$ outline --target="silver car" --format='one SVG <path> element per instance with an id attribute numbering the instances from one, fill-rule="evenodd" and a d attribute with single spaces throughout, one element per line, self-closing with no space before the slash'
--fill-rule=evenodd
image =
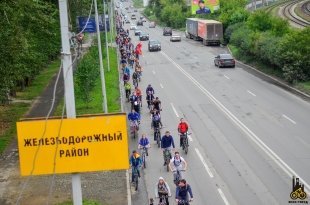
<path id="1" fill-rule="evenodd" d="M 170 39 L 171 42 L 181 41 L 181 36 L 177 34 L 173 34 Z"/>
<path id="2" fill-rule="evenodd" d="M 215 57 L 214 62 L 215 66 L 218 66 L 219 68 L 224 67 L 233 67 L 234 69 L 235 65 L 235 61 L 233 57 L 229 54 L 219 54 L 219 55 Z"/>

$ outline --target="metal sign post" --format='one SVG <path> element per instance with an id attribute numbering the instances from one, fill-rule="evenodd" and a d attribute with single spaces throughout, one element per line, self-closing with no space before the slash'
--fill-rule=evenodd
<path id="1" fill-rule="evenodd" d="M 72 61 L 69 41 L 70 37 L 68 19 L 68 15 L 67 0 L 59 0 L 60 23 L 61 27 L 62 52 L 62 60 L 64 80 L 65 98 L 66 110 L 67 118 L 76 118 L 75 100 L 74 93 L 73 75 L 72 66 Z M 74 205 L 82 205 L 81 179 L 79 174 L 72 174 L 72 183 L 73 201 Z"/>

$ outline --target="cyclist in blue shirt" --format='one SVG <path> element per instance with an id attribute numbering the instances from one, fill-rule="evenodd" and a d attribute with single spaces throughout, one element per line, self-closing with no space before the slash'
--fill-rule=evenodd
<path id="1" fill-rule="evenodd" d="M 142 164 L 142 161 L 140 156 L 136 150 L 135 149 L 132 153 L 132 154 L 129 161 L 132 168 L 132 173 L 134 173 L 134 169 L 136 169 L 139 177 L 140 177 L 140 172 L 139 170 Z M 134 180 L 134 174 L 132 174 L 132 183 Z"/>
<path id="2" fill-rule="evenodd" d="M 141 121 L 140 120 L 140 114 L 136 112 L 135 112 L 134 108 L 131 113 L 128 114 L 128 120 L 135 122 Z"/>
<path id="3" fill-rule="evenodd" d="M 143 149 L 145 146 L 146 150 L 146 156 L 148 156 L 148 148 L 150 148 L 150 144 L 149 140 L 146 135 L 147 134 L 142 134 L 142 136 L 139 141 L 138 148 L 139 149 Z"/>
<path id="4" fill-rule="evenodd" d="M 185 205 L 189 205 L 189 202 L 192 201 L 193 201 L 193 195 L 191 187 L 189 184 L 187 184 L 185 179 L 181 179 L 177 188 L 176 189 L 176 195 L 175 197 L 177 204 L 180 200 L 185 201 Z M 190 200 L 188 196 L 188 195 L 190 195 Z"/>
<path id="5" fill-rule="evenodd" d="M 152 87 L 150 83 L 146 89 L 146 95 L 154 95 L 155 93 L 154 89 Z"/>
<path id="6" fill-rule="evenodd" d="M 165 150 L 169 150 L 170 154 L 172 152 L 170 152 L 173 147 L 174 150 L 175 146 L 174 141 L 172 136 L 171 136 L 169 131 L 166 131 L 164 136 L 161 139 L 161 147 L 163 152 L 164 158 L 164 166 L 166 165 L 165 156 Z"/>

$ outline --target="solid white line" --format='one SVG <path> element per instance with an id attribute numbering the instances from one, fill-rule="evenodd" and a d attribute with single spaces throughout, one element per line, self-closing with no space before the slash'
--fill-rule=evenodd
<path id="1" fill-rule="evenodd" d="M 160 82 L 160 87 L 163 89 L 164 88 L 162 84 Z"/>
<path id="2" fill-rule="evenodd" d="M 152 72 L 155 76 L 156 72 L 153 70 L 152 71 Z"/>
<path id="3" fill-rule="evenodd" d="M 284 114 L 282 114 L 282 117 L 286 118 L 287 120 L 294 124 L 298 124 L 296 122 Z"/>
<path id="4" fill-rule="evenodd" d="M 229 80 L 230 78 L 228 76 L 224 75 L 225 78 Z"/>
<path id="5" fill-rule="evenodd" d="M 200 152 L 196 147 L 195 150 L 198 156 L 206 170 L 210 177 L 213 178 L 214 177 L 212 173 L 207 164 L 203 158 Z"/>
<path id="6" fill-rule="evenodd" d="M 189 141 L 193 142 L 193 137 L 192 139 L 191 135 L 188 135 L 188 137 Z"/>
<path id="7" fill-rule="evenodd" d="M 255 97 L 256 97 L 256 95 L 250 91 L 248 89 L 247 91 L 248 93 Z"/>
<path id="8" fill-rule="evenodd" d="M 129 178 L 129 173 L 127 169 L 126 172 L 126 178 L 127 192 L 127 196 L 128 204 L 126 205 L 131 205 L 132 204 L 131 199 L 131 192 Z"/>
<path id="9" fill-rule="evenodd" d="M 225 204 L 225 205 L 229 205 L 229 203 L 223 192 L 219 187 L 218 189 L 217 189 L 219 193 Z"/>
<path id="10" fill-rule="evenodd" d="M 298 177 L 304 184 L 306 188 L 307 193 L 310 189 L 310 185 L 304 180 L 287 164 L 270 148 L 251 130 L 234 115 L 218 100 L 204 87 L 195 79 L 189 74 L 180 66 L 174 61 L 165 53 L 162 50 L 161 53 L 163 55 L 173 64 L 189 79 L 215 104 L 229 119 L 233 122 L 261 149 L 273 160 L 273 162 L 277 164 L 288 176 L 290 179 L 293 175 L 294 176 Z"/>
<path id="11" fill-rule="evenodd" d="M 176 109 L 175 108 L 173 104 L 174 103 L 170 103 L 173 110 L 176 116 L 179 118 L 179 116 Z"/>

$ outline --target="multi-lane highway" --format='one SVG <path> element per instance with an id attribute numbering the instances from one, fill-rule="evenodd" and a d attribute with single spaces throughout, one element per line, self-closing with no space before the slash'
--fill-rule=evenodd
<path id="1" fill-rule="evenodd" d="M 226 48 L 216 47 L 207 47 L 198 42 L 185 38 L 182 33 L 182 41 L 173 43 L 169 41 L 170 37 L 163 37 L 161 27 L 149 28 L 147 22 L 140 29 L 150 34 L 150 39 L 155 39 L 160 41 L 162 45 L 162 52 L 147 52 L 147 41 L 142 42 L 143 46 L 143 54 L 140 61 L 144 69 L 142 80 L 140 85 L 144 93 L 147 85 L 151 84 L 155 90 L 155 96 L 159 97 L 163 104 L 162 119 L 164 126 L 162 133 L 167 130 L 171 131 L 176 143 L 176 150 L 179 150 L 189 165 L 184 177 L 192 187 L 194 195 L 193 205 L 230 205 L 288 204 L 292 187 L 292 175 L 300 177 L 308 192 L 310 181 L 310 107 L 309 103 L 292 94 L 249 73 L 240 67 L 220 69 L 214 66 L 213 59 L 216 54 L 228 52 Z M 141 180 L 145 184 L 148 198 L 154 197 L 155 184 L 160 176 L 165 177 L 173 193 L 173 197 L 169 200 L 174 202 L 175 190 L 172 174 L 167 172 L 163 164 L 162 152 L 152 140 L 152 148 L 150 149 L 144 176 Z M 189 152 L 186 156 L 179 146 L 179 139 L 177 133 L 177 126 L 181 116 L 189 123 L 191 134 Z M 142 118 L 140 134 L 145 133 L 152 139 L 153 133 L 150 127 L 151 118 L 145 105 L 142 110 Z M 133 204 L 147 204 L 142 186 L 137 193 L 133 192 Z M 131 150 L 137 147 L 138 140 L 130 139 Z M 133 41 L 137 43 L 139 39 L 130 31 Z M 124 28 L 130 28 L 128 23 Z"/>

